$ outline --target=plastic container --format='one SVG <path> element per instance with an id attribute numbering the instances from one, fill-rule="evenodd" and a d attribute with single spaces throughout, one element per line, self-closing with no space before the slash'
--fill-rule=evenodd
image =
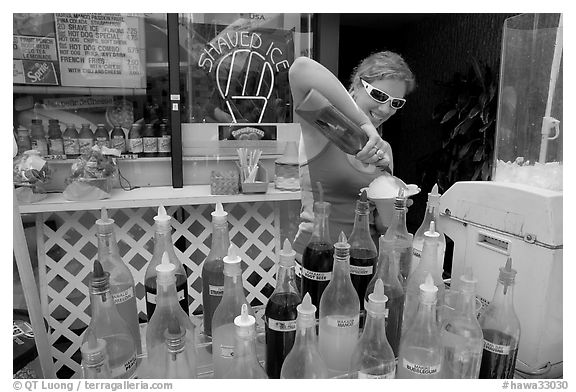
<path id="1" fill-rule="evenodd" d="M 287 143 L 282 157 L 278 158 L 275 162 L 275 188 L 281 190 L 296 191 L 300 190 L 299 166 L 298 157 L 298 148 L 297 143 L 293 141 L 286 142 Z"/>
<path id="2" fill-rule="evenodd" d="M 562 107 L 563 109 L 562 20 L 561 14 L 524 14 L 506 19 L 504 23 L 496 136 L 493 171 L 493 181 L 516 183 L 551 190 L 562 191 L 563 156 Z"/>

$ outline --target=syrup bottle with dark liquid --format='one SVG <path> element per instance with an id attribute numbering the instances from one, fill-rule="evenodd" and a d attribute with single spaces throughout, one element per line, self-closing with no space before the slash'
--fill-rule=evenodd
<path id="1" fill-rule="evenodd" d="M 287 238 L 279 255 L 279 259 L 276 288 L 270 297 L 266 306 L 265 315 L 266 359 L 265 363 L 266 371 L 269 378 L 280 378 L 280 373 L 284 360 L 293 346 L 296 334 L 297 305 L 302 301 L 295 282 L 294 259 L 296 254 L 292 249 L 290 243 Z"/>
<path id="2" fill-rule="evenodd" d="M 311 239 L 304 251 L 302 258 L 302 296 L 309 292 L 313 305 L 317 308 L 316 313 L 317 318 L 320 301 L 322 294 L 330 282 L 332 274 L 334 249 L 329 236 L 329 217 L 331 204 L 329 202 L 319 201 L 314 203 L 314 227 Z"/>
<path id="3" fill-rule="evenodd" d="M 479 321 L 482 329 L 484 344 L 480 369 L 479 378 L 484 379 L 513 379 L 520 336 L 520 323 L 515 311 L 513 301 L 513 289 L 515 281 L 516 270 L 512 269 L 512 260 L 509 256 L 505 266 L 501 267 L 493 299 L 480 317 Z"/>
<path id="4" fill-rule="evenodd" d="M 367 287 L 373 276 L 378 256 L 378 252 L 370 234 L 369 223 L 369 204 L 365 189 L 361 195 L 360 199 L 356 202 L 355 219 L 353 229 L 349 239 L 350 249 L 350 274 L 353 285 L 360 299 L 360 309 L 361 313 L 360 324 L 362 327 L 364 316 L 364 299 Z"/>
<path id="5" fill-rule="evenodd" d="M 147 267 L 145 275 L 146 308 L 148 320 L 152 318 L 156 304 L 157 287 L 156 282 L 157 277 L 156 266 L 161 263 L 164 252 L 167 252 L 170 263 L 175 264 L 175 269 L 177 296 L 180 305 L 185 312 L 189 315 L 187 276 L 183 265 L 176 255 L 172 241 L 171 230 L 171 216 L 167 214 L 164 206 L 159 206 L 158 213 L 154 218 L 155 223 L 154 250 L 153 256 Z"/>

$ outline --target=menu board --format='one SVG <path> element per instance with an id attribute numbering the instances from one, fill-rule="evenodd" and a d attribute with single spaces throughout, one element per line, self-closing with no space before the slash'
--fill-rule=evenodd
<path id="1" fill-rule="evenodd" d="M 61 86 L 101 87 L 146 88 L 144 20 L 142 15 L 132 14 L 90 13 L 55 13 L 56 35 L 61 82 Z"/>

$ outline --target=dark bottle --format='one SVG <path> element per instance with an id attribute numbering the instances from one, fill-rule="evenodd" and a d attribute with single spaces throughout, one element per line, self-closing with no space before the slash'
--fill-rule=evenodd
<path id="1" fill-rule="evenodd" d="M 42 120 L 38 119 L 32 119 L 31 122 L 32 122 L 30 131 L 31 141 L 31 145 L 32 149 L 39 151 L 41 156 L 48 155 L 48 148 L 47 141 L 45 135 L 44 127 L 42 124 Z"/>
<path id="2" fill-rule="evenodd" d="M 483 335 L 484 343 L 479 378 L 484 379 L 513 379 L 520 336 L 520 323 L 514 309 L 513 300 L 513 292 L 516 270 L 512 269 L 512 261 L 509 256 L 505 266 L 501 268 L 493 298 L 486 310 L 481 315 L 479 320 Z"/>
<path id="3" fill-rule="evenodd" d="M 320 299 L 325 289 L 328 285 L 331 279 L 334 259 L 334 250 L 333 245 L 329 237 L 329 217 L 331 204 L 328 202 L 320 201 L 314 203 L 314 227 L 311 239 L 304 251 L 302 258 L 302 296 L 309 292 L 313 305 L 317 307 L 316 314 L 318 318 Z"/>
<path id="4" fill-rule="evenodd" d="M 31 150 L 32 148 L 31 140 L 29 130 L 21 126 L 19 126 L 17 132 L 17 136 L 18 154 L 22 154 L 25 151 Z"/>
<path id="5" fill-rule="evenodd" d="M 59 123 L 58 119 L 50 119 L 48 129 L 48 147 L 50 155 L 64 155 L 64 148 L 63 137 Z"/>
<path id="6" fill-rule="evenodd" d="M 388 299 L 386 303 L 386 336 L 393 350 L 395 357 L 398 359 L 401 336 L 405 295 L 404 289 L 401 282 L 401 277 L 399 271 L 399 259 L 397 254 L 393 248 L 393 241 L 386 241 L 383 234 L 379 239 L 379 255 L 375 274 L 367 287 L 363 300 L 365 307 L 369 300 L 368 295 L 374 292 L 375 286 L 378 279 L 382 279 L 384 286 L 384 293 Z"/>
<path id="7" fill-rule="evenodd" d="M 104 124 L 98 124 L 96 130 L 94 134 L 96 140 L 96 144 L 100 147 L 109 147 L 109 135 Z"/>
<path id="8" fill-rule="evenodd" d="M 202 290 L 203 312 L 203 330 L 205 335 L 212 336 L 212 320 L 214 312 L 218 306 L 222 298 L 224 290 L 224 275 L 223 271 L 224 267 L 223 258 L 227 255 L 229 246 L 230 246 L 227 217 L 228 213 L 224 211 L 222 205 L 219 201 L 216 205 L 215 211 L 211 213 L 212 217 L 212 235 L 210 251 L 202 266 Z"/>
<path id="9" fill-rule="evenodd" d="M 155 131 L 153 124 L 146 124 L 144 130 L 142 134 L 143 148 L 143 157 L 152 157 L 157 156 L 158 150 L 158 138 Z"/>
<path id="10" fill-rule="evenodd" d="M 90 124 L 82 124 L 82 126 L 79 135 L 79 150 L 81 155 L 85 154 L 90 152 L 95 143 L 95 138 L 94 134 L 90 128 Z"/>
<path id="11" fill-rule="evenodd" d="M 175 272 L 176 280 L 177 297 L 181 307 L 189 315 L 187 276 L 184 267 L 176 255 L 172 241 L 171 228 L 171 216 L 167 214 L 163 206 L 159 206 L 157 216 L 154 217 L 155 223 L 154 246 L 154 251 L 152 259 L 149 263 L 145 275 L 146 308 L 148 320 L 150 320 L 154 312 L 156 306 L 157 284 L 157 277 L 156 266 L 161 263 L 164 252 L 168 253 L 169 261 L 176 266 Z"/>
<path id="12" fill-rule="evenodd" d="M 284 243 L 283 248 L 279 255 L 279 259 L 276 288 L 270 297 L 265 309 L 266 362 L 265 360 L 266 372 L 269 378 L 280 378 L 281 369 L 285 359 L 293 346 L 296 334 L 297 307 L 301 300 L 295 281 L 294 262 L 295 254 L 287 238 Z"/>
<path id="13" fill-rule="evenodd" d="M 74 124 L 69 124 L 66 128 L 63 134 L 64 153 L 65 153 L 67 157 L 73 158 L 78 156 L 80 153 L 79 138 L 79 134 Z"/>
<path id="14" fill-rule="evenodd" d="M 361 312 L 361 325 L 363 325 L 364 307 L 364 300 L 366 289 L 374 274 L 374 270 L 378 257 L 378 252 L 370 234 L 369 223 L 369 204 L 365 189 L 356 204 L 355 219 L 353 229 L 349 239 L 350 248 L 350 274 L 352 282 L 360 300 Z"/>
<path id="15" fill-rule="evenodd" d="M 158 156 L 162 156 L 167 157 L 171 156 L 171 131 L 166 122 L 162 122 L 159 126 L 158 143 Z"/>
<path id="16" fill-rule="evenodd" d="M 124 131 L 121 126 L 114 126 L 110 134 L 110 147 L 117 150 L 121 153 L 126 153 L 127 150 L 126 145 L 126 140 Z"/>
<path id="17" fill-rule="evenodd" d="M 140 124 L 134 123 L 131 127 L 128 136 L 128 151 L 133 154 L 142 155 L 143 153 L 143 141 L 141 133 L 141 128 Z"/>

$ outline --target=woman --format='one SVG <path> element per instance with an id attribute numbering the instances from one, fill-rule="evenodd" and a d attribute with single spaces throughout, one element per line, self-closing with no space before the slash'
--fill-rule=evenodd
<path id="1" fill-rule="evenodd" d="M 322 184 L 324 201 L 331 202 L 330 223 L 329 221 L 331 241 L 335 243 L 341 230 L 349 237 L 353 227 L 355 212 L 355 204 L 361 188 L 367 187 L 373 179 L 381 175 L 385 168 L 393 169 L 392 151 L 389 144 L 381 138 L 377 128 L 399 110 L 406 102 L 404 97 L 415 88 L 414 76 L 402 57 L 392 52 L 386 51 L 372 54 L 359 64 L 352 75 L 350 89 L 348 93 L 334 75 L 320 64 L 306 57 L 301 57 L 295 60 L 289 71 L 289 80 L 295 107 L 297 107 L 311 89 L 317 90 L 345 115 L 362 128 L 369 138 L 363 149 L 354 157 L 343 152 L 310 124 L 302 120 L 300 122 L 302 130 L 299 157 L 302 198 L 301 222 L 294 243 L 298 263 L 312 235 L 314 217 L 312 204 L 319 199 L 318 181 Z M 377 238 L 379 234 L 372 215 L 370 220 L 372 238 Z"/>

